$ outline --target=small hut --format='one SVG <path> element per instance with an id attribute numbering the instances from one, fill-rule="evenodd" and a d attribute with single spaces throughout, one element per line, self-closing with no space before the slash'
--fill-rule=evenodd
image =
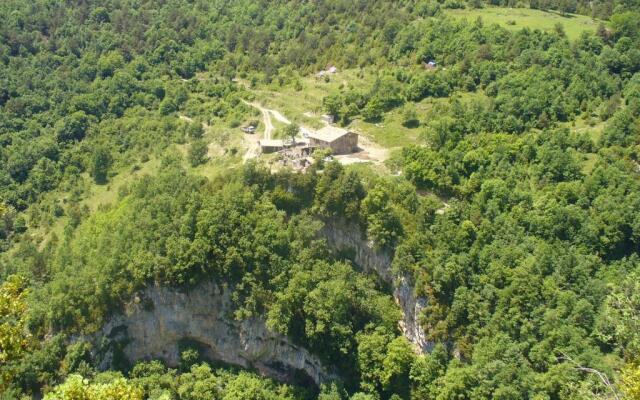
<path id="1" fill-rule="evenodd" d="M 283 140 L 271 140 L 263 139 L 259 141 L 260 149 L 261 147 L 261 152 L 265 154 L 272 153 L 282 150 L 284 148 L 284 144 Z"/>

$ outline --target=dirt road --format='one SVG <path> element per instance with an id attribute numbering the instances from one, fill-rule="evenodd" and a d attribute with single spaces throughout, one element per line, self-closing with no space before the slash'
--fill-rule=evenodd
<path id="1" fill-rule="evenodd" d="M 244 134 L 244 141 L 248 148 L 243 157 L 243 163 L 245 163 L 249 160 L 257 157 L 260 153 L 259 139 L 260 139 L 257 135 L 253 134 L 254 135 L 248 134 Z"/>
<path id="2" fill-rule="evenodd" d="M 271 120 L 271 115 L 277 120 L 283 123 L 288 124 L 292 122 L 279 112 L 275 110 L 268 109 L 255 102 L 249 102 L 242 100 L 244 103 L 257 109 L 262 113 L 263 121 L 265 128 L 263 136 L 264 139 L 269 140 L 272 138 L 272 134 L 275 129 Z"/>
<path id="3" fill-rule="evenodd" d="M 255 102 L 250 102 L 242 100 L 245 104 L 260 110 L 263 120 L 264 127 L 264 132 L 262 136 L 263 139 L 268 140 L 272 139 L 272 134 L 275 129 L 272 122 L 271 117 L 272 116 L 279 121 L 286 124 L 292 123 L 278 111 L 268 109 Z M 259 137 L 255 134 L 244 134 L 244 140 L 248 148 L 243 157 L 243 162 L 256 157 L 260 154 Z"/>
<path id="4" fill-rule="evenodd" d="M 367 137 L 361 134 L 360 133 L 358 140 L 358 146 L 360 151 L 351 154 L 339 155 L 334 156 L 341 164 L 346 165 L 365 162 L 370 162 L 376 164 L 383 164 L 385 160 L 389 158 L 389 150 L 380 146 L 372 141 Z"/>

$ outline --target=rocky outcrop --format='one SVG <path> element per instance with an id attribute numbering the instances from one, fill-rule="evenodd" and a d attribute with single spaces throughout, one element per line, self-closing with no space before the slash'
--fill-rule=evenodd
<path id="1" fill-rule="evenodd" d="M 414 346 L 416 350 L 420 353 L 430 352 L 435 344 L 427 340 L 425 333 L 419 321 L 419 317 L 428 302 L 425 298 L 415 296 L 413 286 L 408 278 L 404 276 L 396 277 L 393 295 L 396 302 L 403 312 L 403 320 L 399 321 L 399 326 L 404 335 Z"/>
<path id="2" fill-rule="evenodd" d="M 399 326 L 404 335 L 414 346 L 417 351 L 421 353 L 430 351 L 434 344 L 428 341 L 419 321 L 419 316 L 427 303 L 427 299 L 415 296 L 412 283 L 408 276 L 395 275 L 391 267 L 392 259 L 388 253 L 375 249 L 373 242 L 369 241 L 358 225 L 335 221 L 326 221 L 320 233 L 326 239 L 329 246 L 333 251 L 349 258 L 364 271 L 376 273 L 380 278 L 393 287 L 393 296 L 403 313 L 403 319 L 399 322 Z"/>
<path id="3" fill-rule="evenodd" d="M 114 349 L 118 349 L 130 361 L 160 359 L 170 366 L 178 366 L 180 355 L 179 344 L 185 340 L 197 343 L 204 358 L 256 370 L 265 375 L 281 381 L 299 380 L 304 374 L 317 385 L 335 377 L 323 367 L 319 359 L 287 338 L 268 329 L 263 320 L 255 318 L 237 321 L 233 317 L 233 306 L 228 288 L 223 290 L 212 283 L 204 283 L 184 293 L 174 288 L 152 287 L 138 294 L 125 313 L 114 317 L 105 325 L 96 337 L 109 338 L 107 348 L 101 357 L 102 367 L 107 369 L 113 361 Z"/>
<path id="4" fill-rule="evenodd" d="M 256 370 L 265 375 L 281 381 L 299 381 L 305 376 L 316 385 L 332 380 L 337 376 L 324 367 L 318 358 L 286 337 L 270 330 L 262 319 L 254 318 L 238 321 L 233 316 L 234 309 L 230 289 L 222 289 L 209 281 L 183 292 L 175 288 L 154 286 L 138 293 L 122 314 L 114 316 L 95 336 L 97 342 L 101 342 L 97 356 L 102 369 L 110 368 L 120 353 L 130 362 L 154 359 L 161 359 L 169 366 L 176 367 L 180 359 L 180 343 L 186 340 L 197 344 L 203 356 L 208 359 Z M 357 226 L 334 221 L 326 223 L 319 234 L 326 238 L 329 247 L 339 256 L 348 258 L 365 271 L 375 273 L 393 288 L 394 299 L 403 312 L 403 317 L 398 326 L 419 352 L 428 352 L 432 347 L 419 323 L 418 318 L 426 303 L 426 299 L 415 296 L 412 283 L 408 277 L 394 275 L 391 268 L 391 256 L 383 251 L 378 251 Z"/>

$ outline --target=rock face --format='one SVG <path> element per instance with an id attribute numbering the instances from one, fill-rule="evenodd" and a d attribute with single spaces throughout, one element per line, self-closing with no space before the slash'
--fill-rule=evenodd
<path id="1" fill-rule="evenodd" d="M 334 379 L 336 375 L 323 366 L 318 358 L 287 338 L 269 330 L 263 320 L 256 318 L 238 321 L 233 318 L 234 307 L 230 297 L 230 289 L 222 289 L 212 283 L 203 283 L 185 292 L 171 287 L 151 287 L 138 294 L 124 314 L 114 316 L 94 338 L 102 339 L 103 344 L 98 356 L 100 367 L 106 370 L 115 362 L 115 354 L 122 354 L 131 362 L 143 360 L 158 359 L 173 367 L 178 365 L 180 358 L 180 343 L 185 340 L 196 343 L 205 358 L 256 370 L 265 375 L 281 381 L 308 381 L 317 385 Z M 410 280 L 404 276 L 394 276 L 391 269 L 391 257 L 385 252 L 377 251 L 361 232 L 358 226 L 333 221 L 325 224 L 320 233 L 334 252 L 351 259 L 365 271 L 375 273 L 393 288 L 394 299 L 403 312 L 403 319 L 399 323 L 399 327 L 418 352 L 429 352 L 434 345 L 426 340 L 425 334 L 418 321 L 418 316 L 426 304 L 426 299 L 416 297 Z"/>
<path id="2" fill-rule="evenodd" d="M 419 322 L 419 315 L 428 302 L 425 298 L 416 297 L 409 276 L 394 276 L 391 267 L 392 260 L 389 254 L 375 249 L 372 242 L 368 241 L 357 225 L 334 221 L 326 221 L 321 231 L 321 235 L 327 239 L 329 247 L 335 251 L 345 255 L 351 259 L 361 268 L 365 271 L 375 273 L 382 279 L 393 287 L 393 296 L 403 313 L 403 320 L 399 322 L 400 329 L 407 338 L 414 346 L 419 353 L 429 352 L 433 347 L 433 343 L 427 341 L 425 333 Z"/>
<path id="3" fill-rule="evenodd" d="M 103 328 L 97 337 L 107 337 L 111 346 L 102 357 L 103 368 L 107 368 L 113 359 L 113 347 L 119 347 L 129 361 L 160 359 L 170 366 L 177 366 L 179 362 L 179 343 L 185 339 L 198 344 L 205 358 L 256 370 L 265 375 L 281 381 L 308 379 L 317 385 L 335 377 L 324 368 L 319 359 L 286 338 L 269 330 L 261 319 L 248 319 L 240 322 L 233 319 L 233 307 L 228 289 L 222 290 L 212 283 L 204 283 L 184 293 L 174 288 L 153 287 L 142 292 L 124 314 L 112 318 Z"/>

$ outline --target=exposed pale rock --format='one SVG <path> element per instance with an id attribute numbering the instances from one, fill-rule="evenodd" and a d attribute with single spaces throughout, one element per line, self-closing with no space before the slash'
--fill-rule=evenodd
<path id="1" fill-rule="evenodd" d="M 186 339 L 199 343 L 205 358 L 256 370 L 265 375 L 281 381 L 290 381 L 294 378 L 299 379 L 302 371 L 316 385 L 334 379 L 336 375 L 323 366 L 318 358 L 286 337 L 269 330 L 263 319 L 255 318 L 238 321 L 233 318 L 234 306 L 230 297 L 230 289 L 222 289 L 212 283 L 203 283 L 185 292 L 175 288 L 154 286 L 140 292 L 128 306 L 123 314 L 114 316 L 95 337 L 101 339 L 103 345 L 98 357 L 101 369 L 108 369 L 113 363 L 115 354 L 120 351 L 130 361 L 158 359 L 173 367 L 178 365 L 180 357 L 179 343 Z M 346 255 L 365 271 L 377 274 L 380 278 L 393 287 L 393 296 L 403 313 L 403 317 L 398 326 L 419 353 L 429 351 L 433 345 L 427 338 L 418 320 L 421 310 L 426 306 L 426 299 L 415 296 L 409 277 L 394 275 L 391 269 L 391 258 L 389 254 L 375 249 L 356 225 L 333 221 L 325 224 L 320 233 L 334 252 Z"/>
<path id="2" fill-rule="evenodd" d="M 392 285 L 394 299 L 401 309 L 404 317 L 399 323 L 400 329 L 418 352 L 422 353 L 430 351 L 434 344 L 426 339 L 425 333 L 419 322 L 419 317 L 421 312 L 427 304 L 427 299 L 416 296 L 409 276 L 394 275 L 391 267 L 392 259 L 388 253 L 376 249 L 371 241 L 367 240 L 366 235 L 362 233 L 358 225 L 335 221 L 327 221 L 320 234 L 326 238 L 330 248 L 337 252 L 347 255 L 356 264 L 365 271 L 375 273 L 388 284 Z"/>
<path id="3" fill-rule="evenodd" d="M 234 310 L 228 289 L 222 290 L 212 283 L 204 283 L 186 292 L 166 287 L 152 287 L 138 294 L 138 300 L 131 303 L 124 314 L 113 317 L 97 336 L 110 338 L 110 348 L 102 356 L 102 367 L 106 369 L 112 361 L 114 348 L 120 347 L 129 361 L 160 359 L 173 368 L 180 362 L 179 343 L 185 339 L 198 342 L 205 358 L 256 370 L 264 375 L 283 381 L 290 381 L 294 376 L 299 379 L 301 370 L 317 385 L 335 377 L 325 369 L 319 359 L 287 338 L 268 329 L 263 320 L 256 318 L 236 321 L 232 314 Z"/>

